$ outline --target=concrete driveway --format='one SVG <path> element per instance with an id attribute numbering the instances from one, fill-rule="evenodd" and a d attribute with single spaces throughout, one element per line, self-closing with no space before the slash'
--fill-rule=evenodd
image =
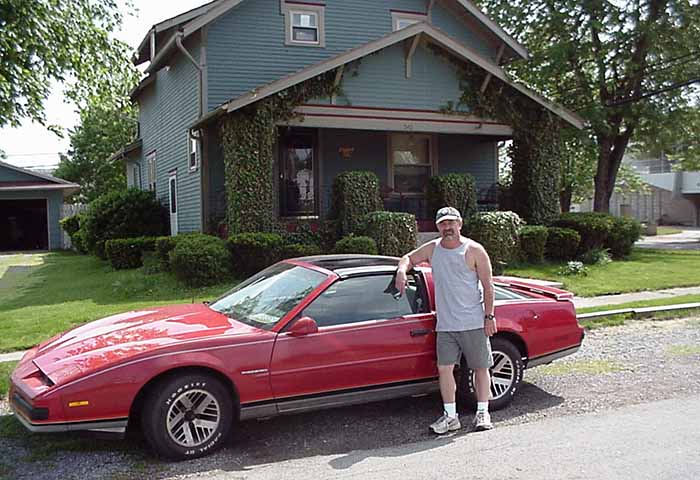
<path id="1" fill-rule="evenodd" d="M 700 250 L 700 228 L 696 227 L 684 227 L 681 233 L 668 235 L 646 236 L 635 243 L 635 246 L 643 248 L 668 249 L 675 250 Z"/>

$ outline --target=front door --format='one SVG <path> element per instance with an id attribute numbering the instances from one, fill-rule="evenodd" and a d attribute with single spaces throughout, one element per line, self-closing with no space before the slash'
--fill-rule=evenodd
<path id="1" fill-rule="evenodd" d="M 318 326 L 318 333 L 296 337 L 282 332 L 275 342 L 270 371 L 273 393 L 278 400 L 325 392 L 345 390 L 432 378 L 436 375 L 434 316 L 430 311 L 423 287 L 414 277 L 410 278 L 406 296 L 396 299 L 391 290 L 394 280 L 392 274 L 346 278 L 331 285 L 300 314 L 313 318 Z"/>
<path id="2" fill-rule="evenodd" d="M 171 235 L 178 235 L 178 224 L 177 201 L 177 176 L 176 172 L 172 172 L 169 177 L 169 201 L 170 223 Z"/>
<path id="3" fill-rule="evenodd" d="M 286 129 L 280 136 L 280 155 L 279 170 L 280 192 L 280 217 L 295 217 L 314 216 L 318 215 L 316 140 L 315 130 L 307 129 Z"/>

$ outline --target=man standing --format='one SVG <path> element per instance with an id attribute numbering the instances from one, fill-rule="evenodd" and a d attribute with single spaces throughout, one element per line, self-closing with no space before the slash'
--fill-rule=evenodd
<path id="1" fill-rule="evenodd" d="M 454 365 L 460 361 L 461 355 L 465 356 L 468 365 L 475 373 L 477 400 L 477 412 L 474 419 L 474 429 L 487 430 L 492 428 L 488 407 L 490 388 L 489 369 L 493 364 L 489 337 L 495 334 L 497 330 L 494 314 L 494 294 L 490 259 L 482 245 L 461 235 L 462 219 L 460 212 L 453 207 L 443 207 L 436 213 L 436 223 L 441 237 L 419 247 L 401 258 L 396 277 L 396 287 L 403 295 L 407 280 L 407 272 L 414 266 L 426 261 L 431 264 L 434 282 L 437 320 L 436 328 L 437 336 L 436 345 L 440 390 L 444 405 L 444 414 L 429 427 L 436 433 L 441 434 L 462 428 L 456 410 L 456 384 L 453 374 Z M 483 286 L 483 302 L 479 284 Z"/>

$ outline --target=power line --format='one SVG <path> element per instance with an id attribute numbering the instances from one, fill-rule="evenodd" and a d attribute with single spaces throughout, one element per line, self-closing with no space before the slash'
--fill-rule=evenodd
<path id="1" fill-rule="evenodd" d="M 692 79 L 675 83 L 665 87 L 642 94 L 637 96 L 624 99 L 609 103 L 606 104 L 606 107 L 612 107 L 634 102 L 647 98 L 676 89 L 696 83 L 700 82 L 700 78 Z"/>

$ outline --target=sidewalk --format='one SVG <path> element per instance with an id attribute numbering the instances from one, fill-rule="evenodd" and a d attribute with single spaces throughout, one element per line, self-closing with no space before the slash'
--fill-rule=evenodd
<path id="1" fill-rule="evenodd" d="M 615 295 L 605 295 L 594 297 L 574 297 L 573 301 L 576 308 L 582 308 L 595 307 L 609 305 L 617 305 L 631 302 L 660 299 L 671 298 L 677 296 L 696 294 L 700 294 L 700 285 L 693 287 L 686 287 L 652 291 L 635 292 Z"/>
<path id="2" fill-rule="evenodd" d="M 646 248 L 680 250 L 700 250 L 700 228 L 696 227 L 684 227 L 681 233 L 668 235 L 646 236 L 635 243 L 635 247 Z"/>

